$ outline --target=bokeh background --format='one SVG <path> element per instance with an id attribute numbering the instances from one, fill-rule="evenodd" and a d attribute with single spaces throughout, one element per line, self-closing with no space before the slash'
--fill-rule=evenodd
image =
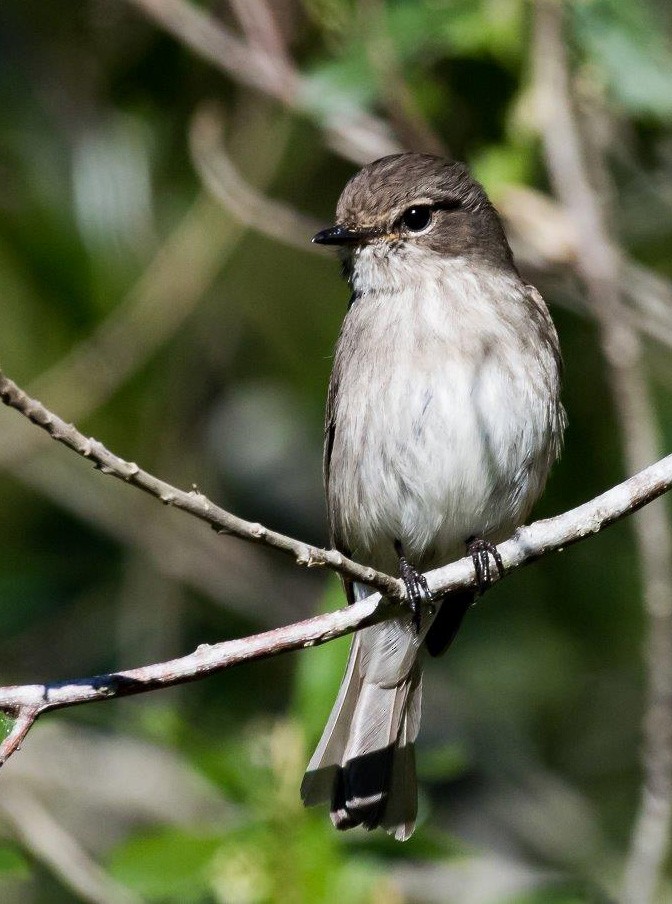
<path id="1" fill-rule="evenodd" d="M 566 361 L 567 447 L 535 515 L 558 513 L 592 497 L 672 444 L 672 7 L 663 0 L 597 0 L 529 5 L 519 0 L 80 0 L 4 0 L 0 16 L 0 364 L 9 377 L 117 453 L 183 488 L 193 484 L 234 513 L 315 543 L 327 543 L 321 485 L 322 414 L 331 353 L 348 297 L 334 258 L 310 246 L 311 231 L 330 222 L 340 189 L 359 163 L 401 146 L 443 151 L 468 162 L 502 211 L 522 270 L 549 299 Z M 3 902 L 174 902 L 184 904 L 291 902 L 523 904 L 672 900 L 666 846 L 669 787 L 669 518 L 663 502 L 636 533 L 635 518 L 514 574 L 475 606 L 449 656 L 428 665 L 418 754 L 421 791 L 419 830 L 404 846 L 378 833 L 335 833 L 325 812 L 301 809 L 300 777 L 334 698 L 348 641 L 249 665 L 170 691 L 45 715 L 0 776 L 0 896 Z M 336 578 L 299 570 L 279 554 L 229 538 L 100 474 L 10 410 L 0 410 L 0 675 L 3 685 L 73 677 L 153 662 L 343 605 Z M 600 307 L 590 289 L 588 238 L 572 214 L 588 193 L 552 162 L 552 148 L 571 146 L 555 64 L 565 73 L 593 201 L 618 258 L 617 307 Z M 617 321 L 632 342 L 624 377 L 641 390 L 625 402 L 609 330 Z M 647 781 L 656 810 L 652 847 L 633 853 Z M 652 674 L 661 708 L 651 730 Z"/>

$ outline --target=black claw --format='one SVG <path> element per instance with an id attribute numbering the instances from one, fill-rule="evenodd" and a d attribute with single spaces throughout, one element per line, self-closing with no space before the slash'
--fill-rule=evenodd
<path id="1" fill-rule="evenodd" d="M 421 628 L 422 606 L 431 606 L 433 598 L 425 577 L 410 564 L 403 553 L 403 549 L 400 542 L 396 540 L 395 547 L 399 556 L 400 575 L 405 585 L 408 601 L 412 615 L 412 622 L 418 635 Z"/>
<path id="2" fill-rule="evenodd" d="M 504 576 L 504 568 L 501 556 L 495 544 L 478 537 L 471 537 L 467 542 L 467 552 L 471 557 L 474 565 L 479 595 L 483 594 L 493 582 L 490 565 L 490 556 L 492 556 L 500 579 Z"/>

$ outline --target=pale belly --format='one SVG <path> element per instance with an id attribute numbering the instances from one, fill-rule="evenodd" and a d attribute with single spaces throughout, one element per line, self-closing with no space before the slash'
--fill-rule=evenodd
<path id="1" fill-rule="evenodd" d="M 397 561 L 393 541 L 400 540 L 406 553 L 417 567 L 428 568 L 464 555 L 464 544 L 472 535 L 500 541 L 522 522 L 543 488 L 552 458 L 550 439 L 553 412 L 546 400 L 534 358 L 522 345 L 506 351 L 503 343 L 479 342 L 465 353 L 436 332 L 418 336 L 422 323 L 409 331 L 389 330 L 376 355 L 361 356 L 357 366 L 345 368 L 340 381 L 328 492 L 334 529 L 356 557 L 393 572 Z"/>

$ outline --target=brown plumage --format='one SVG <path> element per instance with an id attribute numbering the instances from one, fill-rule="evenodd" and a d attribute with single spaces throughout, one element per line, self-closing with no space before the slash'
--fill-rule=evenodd
<path id="1" fill-rule="evenodd" d="M 325 484 L 332 543 L 358 560 L 394 574 L 399 565 L 399 550 L 421 572 L 462 556 L 471 537 L 496 544 L 522 522 L 541 492 L 560 447 L 565 415 L 559 400 L 561 365 L 556 333 L 542 297 L 520 279 L 496 211 L 464 166 L 428 155 L 407 154 L 384 158 L 365 167 L 350 180 L 338 201 L 336 226 L 317 235 L 316 241 L 339 245 L 344 272 L 352 287 L 352 300 L 338 340 L 328 396 L 325 430 Z M 354 638 L 346 672 L 335 705 L 301 786 L 305 804 L 328 801 L 336 828 L 381 826 L 402 841 L 414 831 L 417 805 L 414 747 L 420 720 L 423 651 L 437 656 L 450 645 L 472 600 L 465 594 L 437 603 L 433 616 L 426 607 L 417 627 L 410 613 L 361 631 Z M 367 587 L 347 587 L 349 600 L 366 595 Z"/>

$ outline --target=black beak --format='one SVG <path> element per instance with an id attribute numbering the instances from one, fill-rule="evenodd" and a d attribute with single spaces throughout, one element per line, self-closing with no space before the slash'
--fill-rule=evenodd
<path id="1" fill-rule="evenodd" d="M 362 230 L 358 231 L 350 229 L 346 227 L 337 225 L 323 230 L 313 236 L 312 241 L 314 243 L 326 245 L 340 245 L 355 244 L 372 236 L 372 230 Z"/>

